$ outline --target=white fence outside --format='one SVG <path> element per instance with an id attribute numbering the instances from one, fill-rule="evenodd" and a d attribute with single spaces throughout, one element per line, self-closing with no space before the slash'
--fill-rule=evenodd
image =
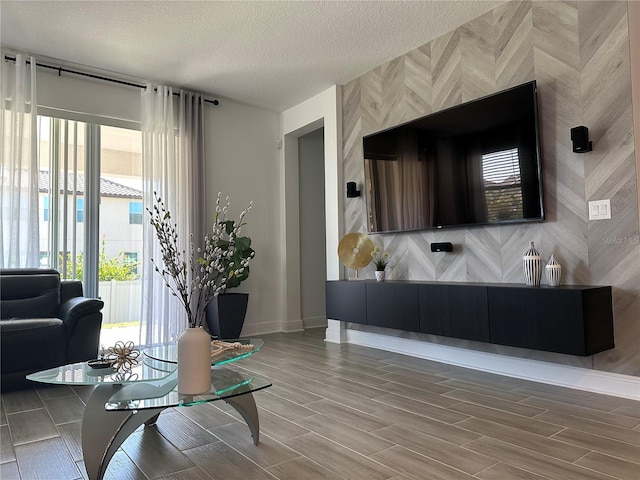
<path id="1" fill-rule="evenodd" d="M 140 322 L 141 318 L 142 300 L 142 280 L 124 281 L 109 280 L 99 282 L 99 296 L 104 302 L 104 308 L 102 309 L 103 319 L 103 325 L 136 322 Z"/>

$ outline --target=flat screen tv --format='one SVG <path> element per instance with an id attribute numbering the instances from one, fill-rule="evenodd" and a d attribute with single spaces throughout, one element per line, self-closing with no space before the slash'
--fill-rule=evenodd
<path id="1" fill-rule="evenodd" d="M 364 137 L 363 142 L 368 231 L 374 233 L 527 222 L 544 221 L 541 160 L 538 121 L 536 82 L 532 81 L 516 87 L 426 116 L 402 125 Z"/>

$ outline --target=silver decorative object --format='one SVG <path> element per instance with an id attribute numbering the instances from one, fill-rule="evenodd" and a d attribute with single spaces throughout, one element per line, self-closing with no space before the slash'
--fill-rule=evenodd
<path id="1" fill-rule="evenodd" d="M 550 287 L 556 287 L 560 285 L 560 281 L 561 277 L 562 269 L 561 265 L 555 260 L 553 254 L 552 254 L 550 259 L 545 268 L 547 280 Z"/>
<path id="2" fill-rule="evenodd" d="M 525 253 L 523 257 L 523 269 L 526 285 L 538 287 L 540 285 L 542 270 L 542 259 L 539 253 L 534 246 L 534 242 L 530 242 L 530 248 Z"/>

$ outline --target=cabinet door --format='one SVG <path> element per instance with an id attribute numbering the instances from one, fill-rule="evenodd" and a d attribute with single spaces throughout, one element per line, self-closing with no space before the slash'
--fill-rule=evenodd
<path id="1" fill-rule="evenodd" d="M 582 292 L 578 290 L 543 288 L 511 288 L 489 287 L 489 300 L 491 343 L 577 355 L 586 355 L 582 300 Z"/>
<path id="2" fill-rule="evenodd" d="M 488 312 L 487 286 L 462 285 L 419 285 L 420 332 L 464 339 L 487 342 L 490 338 Z"/>
<path id="3" fill-rule="evenodd" d="M 326 315 L 328 319 L 338 320 L 342 321 L 362 324 L 366 324 L 366 293 L 364 281 L 326 281 Z"/>
<path id="4" fill-rule="evenodd" d="M 372 325 L 415 332 L 419 331 L 417 285 L 405 283 L 377 282 L 367 282 L 367 324 Z"/>

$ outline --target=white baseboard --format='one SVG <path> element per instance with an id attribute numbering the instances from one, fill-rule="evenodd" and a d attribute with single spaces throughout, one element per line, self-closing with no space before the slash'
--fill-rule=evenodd
<path id="1" fill-rule="evenodd" d="M 408 355 L 482 371 L 549 384 L 636 400 L 640 400 L 640 377 L 588 369 L 477 351 L 373 333 L 346 329 L 346 342 Z"/>
<path id="2" fill-rule="evenodd" d="M 322 316 L 318 317 L 302 318 L 303 327 L 305 330 L 311 328 L 318 328 L 327 326 L 327 320 L 326 316 Z"/>
<path id="3" fill-rule="evenodd" d="M 268 322 L 257 324 L 244 324 L 242 331 L 242 337 L 253 337 L 279 332 L 289 333 L 294 332 L 303 331 L 302 323 L 299 321 L 283 322 Z"/>

